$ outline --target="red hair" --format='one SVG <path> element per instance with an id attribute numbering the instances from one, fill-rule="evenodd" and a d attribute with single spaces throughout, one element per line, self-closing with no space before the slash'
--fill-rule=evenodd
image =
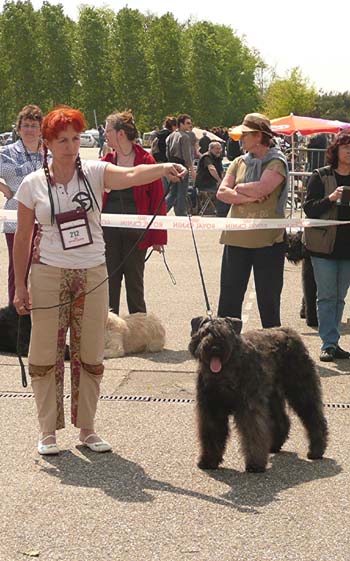
<path id="1" fill-rule="evenodd" d="M 68 106 L 63 105 L 57 107 L 45 116 L 42 122 L 42 127 L 41 131 L 43 139 L 50 141 L 53 139 L 58 137 L 59 133 L 66 129 L 70 124 L 79 133 L 86 129 L 86 123 L 85 118 L 82 112 L 76 109 L 74 109 Z"/>

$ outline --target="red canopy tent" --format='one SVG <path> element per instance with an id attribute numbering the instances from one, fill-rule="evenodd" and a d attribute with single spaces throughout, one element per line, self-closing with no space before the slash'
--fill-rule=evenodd
<path id="1" fill-rule="evenodd" d="M 298 116 L 291 113 L 289 116 L 273 119 L 271 121 L 271 127 L 274 132 L 279 134 L 288 135 L 288 136 L 298 132 L 304 136 L 316 133 L 336 133 L 345 128 L 349 128 L 350 124 L 336 120 L 330 120 L 317 118 Z"/>
<path id="2" fill-rule="evenodd" d="M 345 128 L 350 128 L 350 123 L 342 122 L 338 120 L 332 120 L 308 117 L 298 116 L 291 113 L 290 115 L 274 119 L 271 120 L 271 129 L 277 134 L 282 134 L 288 136 L 292 136 L 292 171 L 294 171 L 294 133 L 299 133 L 304 136 L 316 133 L 336 133 Z M 239 140 L 239 135 L 228 132 L 234 140 Z"/>
<path id="3" fill-rule="evenodd" d="M 294 171 L 294 157 L 295 153 L 294 146 L 294 133 L 299 133 L 304 136 L 317 133 L 336 133 L 345 128 L 349 128 L 350 124 L 336 120 L 332 120 L 308 117 L 298 116 L 292 113 L 288 116 L 274 119 L 271 120 L 271 128 L 275 133 L 290 136 L 292 136 L 292 171 Z"/>

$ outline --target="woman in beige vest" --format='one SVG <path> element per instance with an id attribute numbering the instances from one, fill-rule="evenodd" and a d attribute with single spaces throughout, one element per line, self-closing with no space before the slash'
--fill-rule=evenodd
<path id="1" fill-rule="evenodd" d="M 235 218 L 268 218 L 275 219 L 284 217 L 284 210 L 288 192 L 288 166 L 283 153 L 275 147 L 272 141 L 273 134 L 270 122 L 264 115 L 256 113 L 246 115 L 242 124 L 232 132 L 240 135 L 245 155 L 235 159 L 229 167 L 224 179 L 219 188 L 216 198 L 231 205 L 228 216 Z M 241 318 L 243 301 L 252 268 L 253 268 L 258 307 L 263 328 L 280 326 L 280 297 L 282 289 L 285 252 L 284 229 L 268 229 L 264 230 L 224 231 L 220 239 L 224 246 L 221 274 L 221 286 L 218 315 L 222 317 L 232 317 Z"/>

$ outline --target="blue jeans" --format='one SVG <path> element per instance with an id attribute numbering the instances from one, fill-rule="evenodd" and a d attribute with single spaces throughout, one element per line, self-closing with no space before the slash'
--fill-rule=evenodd
<path id="1" fill-rule="evenodd" d="M 169 183 L 169 192 L 166 198 L 167 212 L 174 206 L 174 211 L 176 216 L 186 216 L 187 212 L 187 203 L 186 199 L 188 190 L 188 185 L 189 179 L 187 174 L 182 180 L 177 183 Z"/>
<path id="2" fill-rule="evenodd" d="M 319 326 L 319 332 L 322 342 L 322 350 L 331 347 L 335 348 L 340 338 L 339 328 L 341 321 L 345 304 L 345 299 L 350 283 L 350 260 L 335 260 L 311 256 L 311 257 L 317 289 L 317 311 Z"/>

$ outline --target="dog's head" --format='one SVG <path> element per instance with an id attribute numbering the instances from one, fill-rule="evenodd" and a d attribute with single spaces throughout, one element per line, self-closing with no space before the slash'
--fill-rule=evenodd
<path id="1" fill-rule="evenodd" d="M 189 350 L 193 357 L 207 365 L 213 373 L 219 373 L 224 365 L 229 359 L 242 328 L 242 320 L 235 318 L 210 318 L 198 317 L 191 320 L 191 340 L 189 346 Z"/>
<path id="2" fill-rule="evenodd" d="M 298 264 L 305 256 L 305 249 L 302 240 L 302 233 L 303 232 L 299 231 L 294 234 L 289 232 L 286 237 L 286 257 L 288 261 L 294 264 Z"/>

